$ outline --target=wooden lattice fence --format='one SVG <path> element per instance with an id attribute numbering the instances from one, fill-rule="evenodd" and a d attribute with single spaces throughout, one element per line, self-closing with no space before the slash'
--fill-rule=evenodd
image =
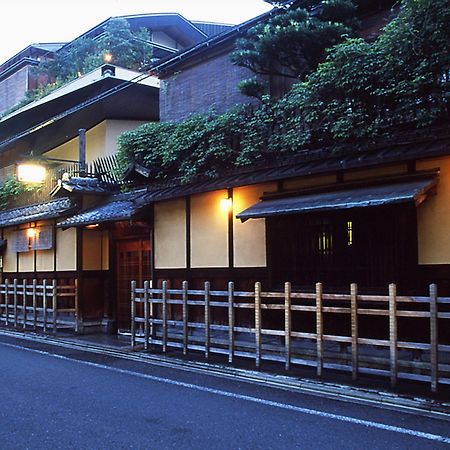
<path id="1" fill-rule="evenodd" d="M 78 295 L 77 280 L 72 284 L 60 284 L 54 279 L 50 281 L 44 280 L 10 280 L 6 279 L 0 286 L 0 322 L 7 326 L 24 329 L 41 329 L 45 332 L 50 330 L 55 333 L 62 329 L 72 329 L 78 333 Z"/>
<path id="2" fill-rule="evenodd" d="M 321 283 L 317 283 L 315 293 L 293 292 L 290 283 L 285 283 L 284 292 L 262 292 L 261 283 L 256 283 L 253 292 L 235 291 L 233 282 L 229 282 L 227 291 L 213 291 L 208 281 L 201 290 L 189 289 L 187 282 L 183 282 L 182 289 L 169 289 L 165 280 L 161 288 L 153 288 L 147 280 L 142 287 L 137 287 L 136 282 L 131 282 L 132 346 L 136 348 L 143 346 L 146 350 L 154 346 L 161 346 L 164 353 L 171 347 L 181 348 L 185 355 L 191 350 L 202 350 L 207 358 L 212 353 L 226 354 L 230 363 L 238 356 L 254 359 L 256 367 L 260 368 L 263 360 L 282 361 L 288 371 L 292 364 L 314 366 L 319 377 L 325 368 L 350 371 L 355 381 L 362 372 L 390 377 L 391 386 L 395 386 L 399 377 L 429 382 L 434 393 L 440 384 L 450 384 L 450 345 L 439 341 L 438 323 L 442 330 L 448 329 L 450 314 L 450 298 L 438 297 L 436 284 L 430 285 L 428 297 L 397 296 L 395 283 L 388 286 L 388 295 L 359 295 L 357 284 L 352 284 L 348 294 L 327 294 Z M 368 336 L 364 328 L 373 321 L 381 325 L 374 335 Z M 245 311 L 247 326 L 236 320 Z M 399 336 L 399 320 L 402 326 Z"/>

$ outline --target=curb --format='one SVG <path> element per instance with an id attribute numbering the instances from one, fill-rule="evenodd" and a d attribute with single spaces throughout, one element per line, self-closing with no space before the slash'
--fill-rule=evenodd
<path id="1" fill-rule="evenodd" d="M 368 405 L 383 408 L 450 421 L 450 403 L 418 397 L 411 397 L 378 390 L 291 377 L 284 375 L 272 375 L 267 373 L 244 369 L 236 368 L 218 364 L 194 361 L 187 361 L 161 355 L 155 355 L 133 351 L 130 346 L 120 349 L 109 346 L 83 342 L 68 338 L 59 338 L 28 332 L 23 332 L 0 329 L 0 335 L 28 341 L 38 342 L 50 345 L 73 349 L 90 353 L 101 354 L 148 364 L 205 374 L 259 385 L 337 400 Z"/>

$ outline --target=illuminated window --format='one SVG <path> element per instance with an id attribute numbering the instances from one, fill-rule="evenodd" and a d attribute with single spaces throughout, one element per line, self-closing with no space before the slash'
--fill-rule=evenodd
<path id="1" fill-rule="evenodd" d="M 323 223 L 322 228 L 318 233 L 317 241 L 318 245 L 317 246 L 317 250 L 320 255 L 332 255 L 333 251 L 333 235 L 330 227 Z"/>
<path id="2" fill-rule="evenodd" d="M 348 221 L 347 224 L 347 244 L 348 246 L 352 246 L 353 242 L 353 223 L 352 221 Z"/>

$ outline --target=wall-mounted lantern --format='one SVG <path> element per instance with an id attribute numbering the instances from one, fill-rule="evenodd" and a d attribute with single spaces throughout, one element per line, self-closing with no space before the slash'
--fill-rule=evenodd
<path id="1" fill-rule="evenodd" d="M 232 198 L 230 197 L 226 198 L 224 198 L 220 200 L 220 204 L 221 208 L 224 212 L 228 212 L 231 211 L 232 207 Z"/>
<path id="2" fill-rule="evenodd" d="M 44 157 L 40 156 L 36 158 L 32 157 L 23 162 L 17 163 L 16 173 L 18 181 L 29 183 L 43 183 L 45 180 L 47 171 L 46 168 L 46 163 L 56 162 L 63 163 L 75 163 L 79 165 L 80 176 L 84 176 L 86 171 L 86 129 L 79 129 L 79 156 L 78 161 L 65 159 Z"/>
<path id="3" fill-rule="evenodd" d="M 22 182 L 31 183 L 43 183 L 45 180 L 47 172 L 45 166 L 34 161 L 26 161 L 17 165 L 17 177 L 18 181 Z"/>

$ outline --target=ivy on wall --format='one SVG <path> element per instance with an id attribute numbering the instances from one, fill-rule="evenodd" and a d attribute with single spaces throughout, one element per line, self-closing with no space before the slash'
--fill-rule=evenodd
<path id="1" fill-rule="evenodd" d="M 39 185 L 28 184 L 18 181 L 15 176 L 8 176 L 0 185 L 0 210 L 4 210 L 11 206 L 14 199 L 26 192 L 32 191 L 38 189 L 39 189 Z"/>
<path id="2" fill-rule="evenodd" d="M 108 53 L 112 58 L 111 63 L 116 65 L 134 70 L 139 70 L 148 65 L 152 56 L 153 48 L 149 42 L 151 38 L 150 31 L 144 27 L 135 31 L 131 30 L 129 22 L 125 19 L 119 18 L 113 18 L 105 25 L 103 33 L 95 39 L 88 37 L 78 38 L 57 52 L 53 59 L 41 61 L 33 70 L 35 76 L 39 82 L 39 86 L 35 89 L 27 92 L 22 100 L 9 110 L 4 112 L 2 116 L 6 116 L 26 105 L 41 98 L 69 82 L 104 64 L 104 55 Z"/>
<path id="3" fill-rule="evenodd" d="M 221 115 L 212 113 L 195 115 L 180 123 L 156 123 L 144 125 L 136 130 L 122 134 L 119 139 L 119 154 L 123 164 L 135 160 L 153 169 L 157 179 L 179 178 L 185 183 L 200 177 L 214 177 L 234 167 L 248 165 L 258 161 L 271 160 L 279 155 L 293 154 L 306 148 L 353 148 L 366 145 L 381 138 L 387 138 L 401 131 L 426 128 L 438 124 L 449 125 L 450 105 L 450 6 L 447 0 L 402 0 L 399 15 L 387 26 L 375 41 L 367 42 L 359 38 L 349 38 L 327 50 L 326 59 L 300 81 L 285 95 L 276 101 L 262 94 L 260 106 L 253 111 L 243 106 Z"/>

